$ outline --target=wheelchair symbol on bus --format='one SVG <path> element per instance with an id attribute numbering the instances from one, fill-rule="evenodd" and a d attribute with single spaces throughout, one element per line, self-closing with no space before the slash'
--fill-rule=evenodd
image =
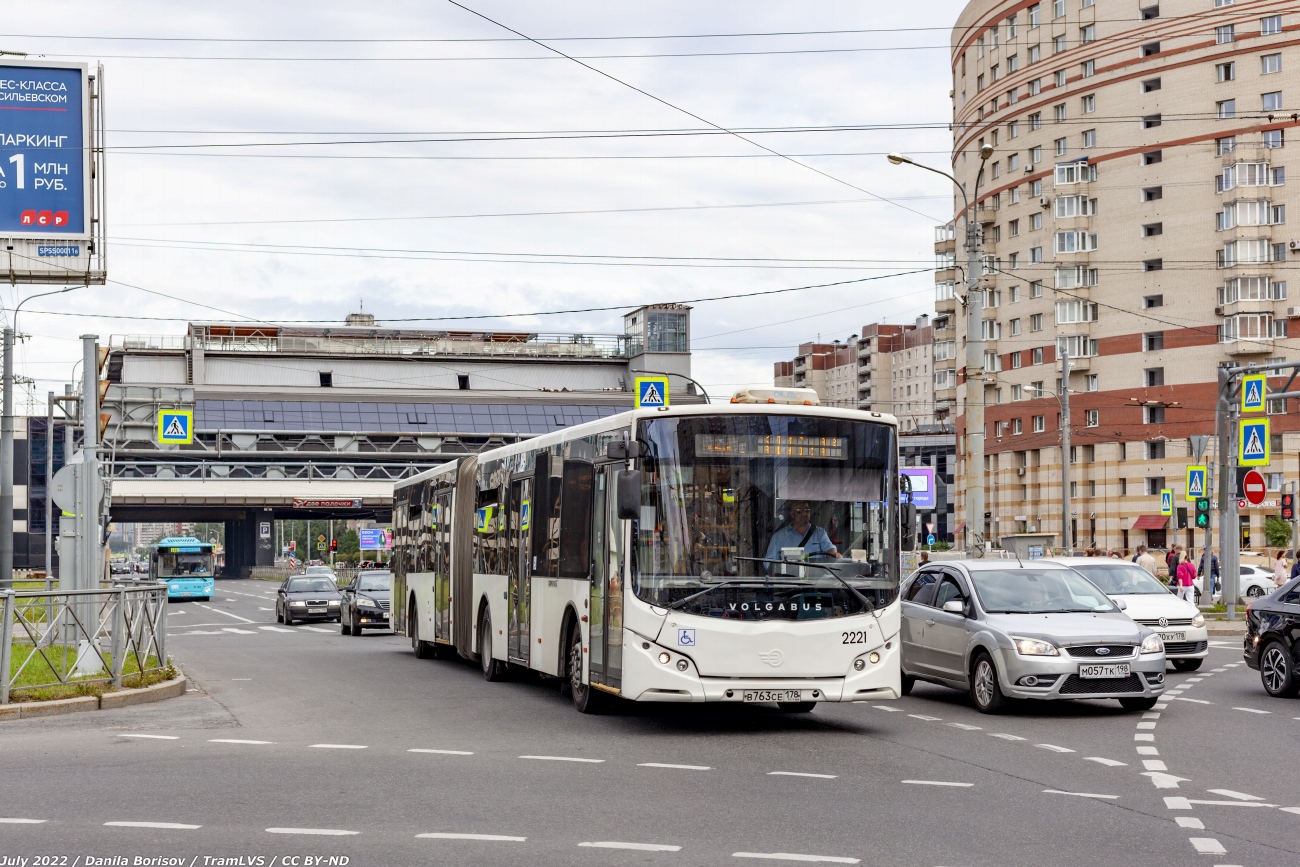
<path id="1" fill-rule="evenodd" d="M 695 646 L 696 642 L 695 629 L 691 628 L 682 628 L 678 630 L 678 646 Z"/>

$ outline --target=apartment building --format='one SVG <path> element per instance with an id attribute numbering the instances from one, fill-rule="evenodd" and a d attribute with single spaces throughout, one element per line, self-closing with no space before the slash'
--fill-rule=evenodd
<path id="1" fill-rule="evenodd" d="M 972 0 L 952 29 L 953 173 L 976 205 L 970 216 L 956 193 L 954 223 L 936 229 L 935 415 L 957 417 L 959 512 L 964 514 L 966 376 L 963 262 L 964 219 L 972 216 L 982 234 L 984 259 L 976 288 L 983 300 L 986 514 L 979 520 L 985 539 L 1018 531 L 1061 532 L 1060 355 L 1068 350 L 1072 442 L 1069 485 L 1075 496 L 1072 520 L 1078 544 L 1117 548 L 1191 541 L 1172 520 L 1159 516 L 1159 490 L 1170 487 L 1182 504 L 1184 466 L 1196 462 L 1189 437 L 1214 433 L 1217 367 L 1300 358 L 1300 298 L 1288 295 L 1288 274 L 1300 252 L 1296 190 L 1300 163 L 1287 158 L 1300 144 L 1295 127 L 1300 106 L 1300 12 L 1293 4 L 1244 0 L 1040 0 Z M 1273 491 L 1299 471 L 1300 430 L 1295 401 L 1272 401 L 1274 464 L 1263 469 Z M 1241 514 L 1243 543 L 1253 530 L 1257 546 L 1276 498 Z M 993 149 L 977 186 L 983 145 Z"/>
<path id="2" fill-rule="evenodd" d="M 852 408 L 857 406 L 857 353 L 854 344 L 836 340 L 831 343 L 801 343 L 793 360 L 774 363 L 774 385 L 781 387 L 811 388 L 817 393 L 823 405 Z"/>

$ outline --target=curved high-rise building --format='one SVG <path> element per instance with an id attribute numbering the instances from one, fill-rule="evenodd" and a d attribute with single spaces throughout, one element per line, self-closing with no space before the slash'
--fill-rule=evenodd
<path id="1" fill-rule="evenodd" d="M 994 149 L 985 165 L 974 215 L 983 232 L 986 435 L 985 537 L 1061 530 L 1060 351 L 1068 348 L 1071 411 L 1073 518 L 1077 545 L 1115 548 L 1192 542 L 1191 532 L 1160 516 L 1160 490 L 1173 489 L 1176 506 L 1185 507 L 1184 467 L 1197 462 L 1192 437 L 1213 434 L 1218 366 L 1300 358 L 1300 277 L 1288 280 L 1300 256 L 1300 210 L 1288 201 L 1300 180 L 1300 162 L 1287 159 L 1300 145 L 1300 5 L 1272 0 L 973 0 L 952 31 L 953 175 L 973 195 L 984 144 Z M 956 195 L 955 226 L 940 227 L 936 237 L 935 399 L 964 434 L 966 332 L 962 196 Z M 1270 402 L 1275 456 L 1264 472 L 1270 486 L 1266 505 L 1240 516 L 1257 549 L 1262 545 L 1264 520 L 1284 481 L 1296 479 L 1300 428 L 1282 401 Z"/>

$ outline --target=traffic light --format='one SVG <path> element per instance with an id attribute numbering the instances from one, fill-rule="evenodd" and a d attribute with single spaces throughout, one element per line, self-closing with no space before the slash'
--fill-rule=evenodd
<path id="1" fill-rule="evenodd" d="M 1287 493 L 1281 494 L 1281 518 L 1286 521 L 1292 521 L 1295 515 L 1294 501 L 1295 495 Z"/>
<path id="2" fill-rule="evenodd" d="M 1210 527 L 1210 499 L 1204 497 L 1195 499 L 1195 526 L 1199 529 L 1204 529 Z"/>
<path id="3" fill-rule="evenodd" d="M 332 539 L 329 543 L 329 551 L 332 553 L 337 551 L 338 543 L 338 539 Z"/>

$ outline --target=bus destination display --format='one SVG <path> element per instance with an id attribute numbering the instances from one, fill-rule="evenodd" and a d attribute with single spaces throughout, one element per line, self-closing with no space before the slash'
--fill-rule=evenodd
<path id="1" fill-rule="evenodd" d="M 697 434 L 695 446 L 697 457 L 727 457 L 748 458 L 759 457 L 782 458 L 806 458 L 840 460 L 846 460 L 847 438 L 799 435 L 731 435 Z"/>

